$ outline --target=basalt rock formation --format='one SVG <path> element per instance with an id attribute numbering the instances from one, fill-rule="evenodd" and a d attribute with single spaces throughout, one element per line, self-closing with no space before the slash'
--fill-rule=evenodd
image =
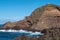
<path id="1" fill-rule="evenodd" d="M 11 23 L 12 22 L 5 23 L 2 29 L 13 29 L 17 30 L 21 29 L 30 30 L 35 30 L 40 31 L 41 30 L 50 28 L 55 27 L 60 27 L 60 6 L 55 5 L 51 4 L 48 4 L 45 6 L 40 7 L 33 11 L 31 15 L 26 17 L 24 17 L 26 18 L 20 21 Z"/>

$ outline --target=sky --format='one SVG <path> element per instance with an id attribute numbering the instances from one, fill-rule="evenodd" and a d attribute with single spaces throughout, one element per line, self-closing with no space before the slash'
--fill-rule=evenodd
<path id="1" fill-rule="evenodd" d="M 24 19 L 27 15 L 28 16 L 37 8 L 47 4 L 53 4 L 60 5 L 60 0 L 0 0 L 0 23 L 2 23 L 10 20 L 11 21 L 16 21 Z"/>

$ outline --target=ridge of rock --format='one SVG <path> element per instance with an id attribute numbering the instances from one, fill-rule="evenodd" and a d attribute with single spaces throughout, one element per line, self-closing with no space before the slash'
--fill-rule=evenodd
<path id="1" fill-rule="evenodd" d="M 26 30 L 38 30 L 38 31 L 43 29 L 47 29 L 47 28 L 56 27 L 57 26 L 57 27 L 60 27 L 59 23 L 60 24 L 60 21 L 59 20 L 60 20 L 60 6 L 54 5 L 53 4 L 47 4 L 46 6 L 42 6 L 42 7 L 38 8 L 32 12 L 32 14 L 30 16 L 25 17 L 25 19 L 22 20 L 15 23 L 15 22 L 14 23 L 8 23 L 3 26 L 3 29 L 8 29 L 8 28 L 11 28 L 11 29 L 16 29 L 16 30 L 19 30 L 19 29 L 26 29 Z M 7 26 L 9 27 L 7 28 Z M 8 25 L 9 25 L 9 26 Z"/>

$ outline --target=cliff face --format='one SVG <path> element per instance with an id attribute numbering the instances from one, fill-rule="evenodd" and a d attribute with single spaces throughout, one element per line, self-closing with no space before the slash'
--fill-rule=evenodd
<path id="1" fill-rule="evenodd" d="M 60 27 L 60 20 L 59 22 L 60 18 L 60 7 L 55 5 L 49 4 L 45 5 L 47 6 L 43 6 L 39 8 L 38 8 L 34 11 L 33 11 L 31 15 L 27 17 L 24 17 L 26 18 L 22 20 L 15 23 L 16 22 L 12 23 L 5 23 L 3 27 L 3 29 L 9 29 L 7 28 L 12 29 L 20 30 L 19 29 L 34 30 L 41 30 L 50 28 L 55 27 Z"/>
<path id="2" fill-rule="evenodd" d="M 60 11 L 56 9 L 53 9 L 50 11 L 47 10 L 45 11 L 44 12 L 41 16 L 38 23 L 32 26 L 34 27 L 31 28 L 38 30 L 40 30 L 53 27 L 59 27 L 60 25 L 59 26 L 60 22 L 59 19 L 60 21 Z"/>

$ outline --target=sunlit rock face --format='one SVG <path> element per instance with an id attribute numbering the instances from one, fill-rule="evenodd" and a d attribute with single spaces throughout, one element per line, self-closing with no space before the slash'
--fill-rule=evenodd
<path id="1" fill-rule="evenodd" d="M 59 23 L 60 25 L 60 7 L 56 5 L 48 4 L 45 6 L 41 6 L 43 7 L 38 8 L 32 12 L 33 13 L 29 16 L 25 17 L 26 18 L 22 20 L 15 23 L 16 22 L 12 23 L 8 23 L 4 25 L 2 29 L 13 29 L 18 30 L 22 29 L 29 30 L 35 30 L 39 31 L 45 29 L 53 27 L 60 27 Z"/>
<path id="2" fill-rule="evenodd" d="M 33 26 L 32 28 L 35 28 L 36 30 L 45 29 L 45 28 L 51 28 L 51 27 L 60 27 L 59 23 L 60 24 L 60 21 L 59 21 L 60 20 L 60 12 L 56 10 L 56 12 L 50 12 L 50 11 L 48 12 L 46 11 L 42 14 L 41 18 L 39 19 L 39 22 L 37 24 L 35 24 L 35 26 Z M 54 11 L 54 10 L 51 10 Z M 51 14 L 51 13 L 53 13 Z M 57 12 L 57 13 L 56 12 Z M 56 14 L 55 13 L 56 13 Z"/>
<path id="3" fill-rule="evenodd" d="M 39 19 L 39 22 L 31 27 L 31 29 L 40 30 L 49 28 L 56 27 L 60 27 L 59 23 L 60 25 L 60 20 L 59 22 L 60 18 L 60 12 L 59 7 L 55 6 L 48 4 L 50 5 L 45 6 L 43 13 L 41 13 L 41 15 Z M 57 8 L 58 8 L 58 9 L 57 10 Z"/>

